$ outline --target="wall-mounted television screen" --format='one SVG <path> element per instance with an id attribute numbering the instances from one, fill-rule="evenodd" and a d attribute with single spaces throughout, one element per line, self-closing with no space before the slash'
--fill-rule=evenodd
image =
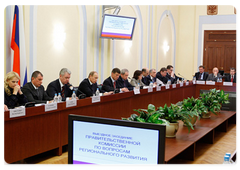
<path id="1" fill-rule="evenodd" d="M 165 147 L 165 135 L 166 127 L 165 125 L 161 125 L 120 120 L 101 118 L 84 116 L 76 115 L 69 115 L 69 129 L 68 136 L 69 134 L 68 149 L 68 163 L 71 164 L 141 164 L 159 164 L 164 163 Z"/>
<path id="2" fill-rule="evenodd" d="M 100 36 L 101 38 L 116 39 L 125 39 L 132 40 L 133 36 L 134 29 L 136 21 L 136 19 L 135 17 L 131 17 L 125 16 L 116 15 L 104 14 L 102 24 Z"/>

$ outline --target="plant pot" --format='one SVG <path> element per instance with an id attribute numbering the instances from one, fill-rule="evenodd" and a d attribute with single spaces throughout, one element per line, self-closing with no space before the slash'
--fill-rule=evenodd
<path id="1" fill-rule="evenodd" d="M 209 111 L 206 113 L 203 112 L 202 114 L 202 118 L 210 118 L 211 117 L 211 113 L 213 112 Z"/>
<path id="2" fill-rule="evenodd" d="M 191 123 L 194 127 L 195 125 L 195 124 L 198 118 L 198 116 L 193 116 L 191 119 Z M 186 126 L 185 122 L 184 125 L 185 126 Z"/>
<path id="3" fill-rule="evenodd" d="M 179 122 L 175 123 L 169 123 L 169 126 L 166 126 L 166 137 L 176 137 L 176 134 L 179 128 Z"/>

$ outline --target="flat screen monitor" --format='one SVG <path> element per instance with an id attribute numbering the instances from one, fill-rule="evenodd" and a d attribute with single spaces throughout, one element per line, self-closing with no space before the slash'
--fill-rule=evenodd
<path id="1" fill-rule="evenodd" d="M 106 14 L 103 17 L 102 25 L 101 30 L 100 36 L 101 38 L 118 39 L 125 39 L 132 40 L 133 36 L 134 29 L 136 21 L 136 18 L 134 17 L 123 16 Z"/>
<path id="2" fill-rule="evenodd" d="M 69 115 L 68 148 L 68 164 L 101 164 L 105 165 L 112 164 L 159 164 L 164 163 L 165 149 L 165 137 L 166 125 L 160 125 L 147 123 L 133 122 L 128 121 L 93 117 L 74 115 Z"/>

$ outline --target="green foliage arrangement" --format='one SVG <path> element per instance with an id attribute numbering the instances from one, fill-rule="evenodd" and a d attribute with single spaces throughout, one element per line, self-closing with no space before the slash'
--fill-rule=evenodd
<path id="1" fill-rule="evenodd" d="M 182 108 L 177 105 L 172 104 L 168 107 L 166 103 L 164 106 L 165 107 L 159 107 L 158 110 L 159 110 L 161 114 L 160 113 L 160 118 L 162 118 L 170 122 L 171 123 L 177 123 L 178 120 L 182 120 L 186 125 L 190 133 L 191 128 L 192 129 L 194 130 L 193 126 L 191 122 L 191 119 L 194 115 L 194 113 L 192 112 L 182 110 Z"/>
<path id="2" fill-rule="evenodd" d="M 169 122 L 165 120 L 160 118 L 160 115 L 163 114 L 159 112 L 161 111 L 156 110 L 155 106 L 151 104 L 149 104 L 148 107 L 148 109 L 135 109 L 133 110 L 137 112 L 138 114 L 139 112 L 139 115 L 135 114 L 133 114 L 128 118 L 122 118 L 122 120 L 135 121 L 147 123 L 151 123 L 167 125 L 169 124 Z"/>

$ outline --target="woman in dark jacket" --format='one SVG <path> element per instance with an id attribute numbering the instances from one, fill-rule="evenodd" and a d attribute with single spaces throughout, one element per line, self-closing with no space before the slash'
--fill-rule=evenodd
<path id="1" fill-rule="evenodd" d="M 27 99 L 25 95 L 23 94 L 19 85 L 18 84 L 18 83 L 20 79 L 19 75 L 15 72 L 10 72 L 8 73 L 7 74 L 4 83 L 4 104 L 8 106 L 7 107 L 11 109 L 12 108 L 22 105 L 25 105 L 23 104 L 27 103 Z"/>

